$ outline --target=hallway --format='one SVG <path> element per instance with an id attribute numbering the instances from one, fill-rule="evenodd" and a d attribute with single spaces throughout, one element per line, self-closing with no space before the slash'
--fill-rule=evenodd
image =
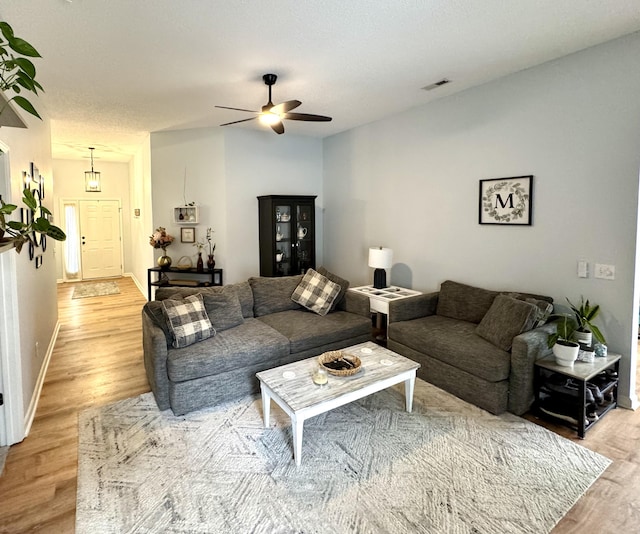
<path id="1" fill-rule="evenodd" d="M 107 404 L 149 391 L 143 366 L 140 311 L 146 301 L 130 277 L 117 278 L 120 294 L 92 298 L 72 299 L 75 283 L 58 284 L 59 321 L 61 325 L 30 434 L 22 443 L 11 446 L 0 484 L 0 533 L 39 532 L 48 533 L 74 533 L 75 517 L 77 462 L 77 414 L 87 407 Z"/>

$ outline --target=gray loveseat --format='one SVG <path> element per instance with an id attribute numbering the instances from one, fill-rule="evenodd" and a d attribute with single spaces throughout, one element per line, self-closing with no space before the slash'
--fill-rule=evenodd
<path id="1" fill-rule="evenodd" d="M 534 399 L 533 384 L 534 361 L 549 354 L 546 337 L 554 329 L 554 325 L 544 325 L 552 306 L 552 298 L 536 295 L 507 293 L 478 288 L 451 281 L 442 282 L 441 291 L 389 302 L 388 348 L 422 364 L 418 372 L 419 377 L 467 401 L 495 414 L 507 411 L 520 415 L 529 409 Z"/>
<path id="2" fill-rule="evenodd" d="M 159 408 L 163 410 L 170 408 L 178 415 L 259 391 L 259 384 L 255 374 L 260 371 L 368 340 L 371 336 L 371 318 L 368 297 L 347 291 L 347 282 L 324 270 L 317 269 L 335 282 L 342 283 L 342 290 L 335 303 L 335 309 L 322 316 L 307 310 L 291 300 L 291 295 L 302 279 L 302 275 L 279 278 L 251 278 L 245 282 L 220 287 L 198 288 L 159 288 L 156 292 L 155 301 L 146 303 L 142 311 L 144 363 L 149 382 Z M 214 336 L 183 348 L 173 348 L 160 301 L 166 298 L 179 299 L 199 293 L 203 295 L 206 311 L 217 332 Z"/>

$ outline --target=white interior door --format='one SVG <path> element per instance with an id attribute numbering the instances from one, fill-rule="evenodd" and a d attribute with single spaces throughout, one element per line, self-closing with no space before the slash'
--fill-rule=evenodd
<path id="1" fill-rule="evenodd" d="M 98 200 L 94 201 L 82 200 L 79 202 L 81 249 L 82 279 L 91 279 L 118 276 L 122 275 L 122 256 L 119 200 Z"/>

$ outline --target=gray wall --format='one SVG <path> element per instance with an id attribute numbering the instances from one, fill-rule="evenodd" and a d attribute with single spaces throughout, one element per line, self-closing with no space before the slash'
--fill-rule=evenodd
<path id="1" fill-rule="evenodd" d="M 14 318 L 18 316 L 20 348 L 18 354 L 10 354 L 16 368 L 11 371 L 2 369 L 11 376 L 21 376 L 22 405 L 16 410 L 15 406 L 10 407 L 13 413 L 22 412 L 25 428 L 29 426 L 35 413 L 38 389 L 44 378 L 46 360 L 56 328 L 58 316 L 57 305 L 55 256 L 61 249 L 61 244 L 49 239 L 41 268 L 36 270 L 34 261 L 29 260 L 28 246 L 15 259 L 15 273 L 18 294 Z M 20 114 L 28 125 L 28 129 L 1 127 L 0 140 L 8 146 L 10 166 L 10 197 L 2 197 L 5 201 L 14 203 L 19 207 L 26 207 L 21 202 L 24 185 L 21 172 L 30 170 L 30 161 L 36 164 L 45 180 L 46 193 L 43 205 L 53 211 L 53 181 L 50 136 L 50 124 L 44 106 L 37 106 L 45 120 L 41 121 L 25 114 Z M 2 254 L 16 255 L 15 250 L 8 250 Z M 42 254 L 40 247 L 36 253 Z M 0 293 L 0 299 L 4 299 L 4 295 Z M 19 221 L 19 214 L 14 217 Z"/>
<path id="2" fill-rule="evenodd" d="M 628 406 L 635 401 L 635 352 L 638 308 L 634 300 L 635 258 L 640 147 L 640 34 L 636 34 L 566 57 L 365 126 L 324 139 L 324 183 L 325 229 L 324 256 L 326 265 L 357 284 L 371 283 L 372 274 L 367 265 L 367 247 L 380 244 L 395 250 L 391 282 L 433 292 L 446 278 L 495 289 L 522 290 L 551 295 L 559 302 L 584 295 L 603 307 L 599 320 L 612 351 L 623 353 L 623 378 L 630 386 L 620 392 Z M 478 225 L 478 191 L 480 179 L 534 174 L 533 227 L 499 227 Z M 578 259 L 616 265 L 616 281 L 577 278 L 576 265 Z"/>
<path id="3" fill-rule="evenodd" d="M 194 246 L 179 243 L 180 227 L 172 222 L 172 208 L 183 203 L 184 172 L 187 168 L 186 202 L 195 201 L 200 208 L 200 221 L 196 228 L 196 240 L 204 239 L 207 227 L 212 227 L 214 232 L 216 267 L 223 268 L 225 284 L 244 280 L 259 273 L 258 234 L 258 196 L 268 194 L 296 194 L 317 195 L 318 232 L 318 259 L 322 260 L 322 140 L 298 136 L 278 136 L 274 133 L 240 129 L 205 128 L 188 130 L 153 133 L 151 137 L 151 157 L 153 212 L 153 227 L 163 226 L 177 239 L 167 251 L 175 262 L 183 255 L 190 256 L 194 262 L 197 256 Z"/>

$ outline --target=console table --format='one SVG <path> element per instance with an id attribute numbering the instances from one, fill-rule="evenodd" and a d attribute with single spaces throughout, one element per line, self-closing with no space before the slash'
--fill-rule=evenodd
<path id="1" fill-rule="evenodd" d="M 223 269 L 204 270 L 203 272 L 198 272 L 196 268 L 183 269 L 172 267 L 165 269 L 158 267 L 153 267 L 148 269 L 148 300 L 152 300 L 152 287 L 165 287 L 169 286 L 184 287 L 198 287 L 219 286 L 223 285 Z"/>

